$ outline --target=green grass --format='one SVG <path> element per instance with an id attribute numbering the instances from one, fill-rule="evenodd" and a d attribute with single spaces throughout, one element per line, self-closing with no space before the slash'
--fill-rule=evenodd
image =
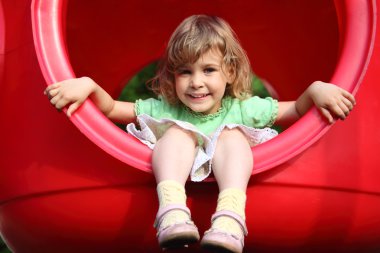
<path id="1" fill-rule="evenodd" d="M 0 253 L 11 253 L 11 252 L 8 248 L 0 236 Z"/>
<path id="2" fill-rule="evenodd" d="M 122 91 L 118 99 L 122 101 L 125 101 L 134 102 L 138 99 L 145 99 L 153 97 L 157 97 L 156 96 L 151 90 L 149 90 L 146 84 L 150 79 L 154 77 L 156 71 L 157 63 L 155 62 L 151 64 L 150 64 L 143 69 L 133 77 L 132 78 L 126 85 Z"/>

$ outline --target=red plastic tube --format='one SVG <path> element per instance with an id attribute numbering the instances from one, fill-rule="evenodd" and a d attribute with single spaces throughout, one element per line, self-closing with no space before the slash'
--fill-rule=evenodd
<path id="1" fill-rule="evenodd" d="M 330 81 L 354 93 L 358 90 L 360 82 L 366 70 L 370 57 L 374 40 L 374 1 L 339 0 L 335 2 L 339 24 L 340 34 L 340 53 L 334 74 Z M 66 50 L 64 34 L 66 0 L 33 0 L 32 7 L 33 31 L 36 50 L 41 69 L 48 85 L 58 81 L 75 77 Z M 91 101 L 86 101 L 81 108 L 71 117 L 71 121 L 75 124 L 77 128 L 103 150 L 120 160 L 136 168 L 146 171 L 152 171 L 150 162 L 151 150 L 121 130 L 100 113 Z M 330 126 L 322 119 L 314 107 L 297 122 L 277 137 L 265 143 L 253 148 L 255 164 L 254 174 L 267 170 L 284 162 L 302 152 L 324 135 Z"/>

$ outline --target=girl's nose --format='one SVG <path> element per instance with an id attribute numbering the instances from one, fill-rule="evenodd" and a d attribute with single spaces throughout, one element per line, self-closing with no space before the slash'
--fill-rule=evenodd
<path id="1" fill-rule="evenodd" d="M 196 89 L 200 88 L 204 86 L 203 80 L 201 76 L 202 75 L 197 74 L 193 74 L 191 79 L 190 84 L 192 88 Z"/>

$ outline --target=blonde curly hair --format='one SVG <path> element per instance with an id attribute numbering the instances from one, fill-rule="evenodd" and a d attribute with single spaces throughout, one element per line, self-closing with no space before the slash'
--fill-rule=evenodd
<path id="1" fill-rule="evenodd" d="M 179 102 L 175 89 L 175 72 L 180 68 L 190 63 L 193 64 L 205 53 L 213 49 L 218 49 L 223 56 L 222 65 L 223 72 L 230 74 L 232 82 L 227 84 L 226 91 L 226 95 L 241 99 L 248 97 L 251 93 L 251 83 L 252 77 L 250 63 L 246 54 L 239 42 L 235 33 L 227 22 L 220 18 L 215 16 L 199 15 L 194 15 L 185 19 L 176 29 L 169 40 L 164 56 L 160 61 L 156 75 L 149 83 L 151 88 L 156 94 L 161 95 L 171 104 L 175 104 Z"/>

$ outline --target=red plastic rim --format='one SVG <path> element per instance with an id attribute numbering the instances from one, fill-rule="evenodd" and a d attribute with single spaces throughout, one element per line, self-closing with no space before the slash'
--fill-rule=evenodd
<path id="1" fill-rule="evenodd" d="M 343 1 L 337 0 L 335 4 L 339 21 L 340 35 L 340 56 L 334 73 L 330 81 L 339 85 L 355 94 L 358 89 L 367 67 L 371 54 L 374 40 L 375 22 L 375 0 L 362 1 L 350 0 Z M 75 77 L 66 50 L 63 25 L 63 17 L 67 0 L 33 0 L 32 5 L 32 14 L 34 42 L 41 70 L 48 85 L 66 79 Z M 144 171 L 151 171 L 151 150 L 141 143 L 121 130 L 100 113 L 89 99 L 71 119 L 78 129 L 103 150 L 129 165 Z M 277 137 L 252 149 L 255 162 L 254 174 L 270 169 L 292 158 L 306 149 L 320 138 L 328 131 L 329 127 L 316 110 L 312 109 L 302 118 Z"/>

